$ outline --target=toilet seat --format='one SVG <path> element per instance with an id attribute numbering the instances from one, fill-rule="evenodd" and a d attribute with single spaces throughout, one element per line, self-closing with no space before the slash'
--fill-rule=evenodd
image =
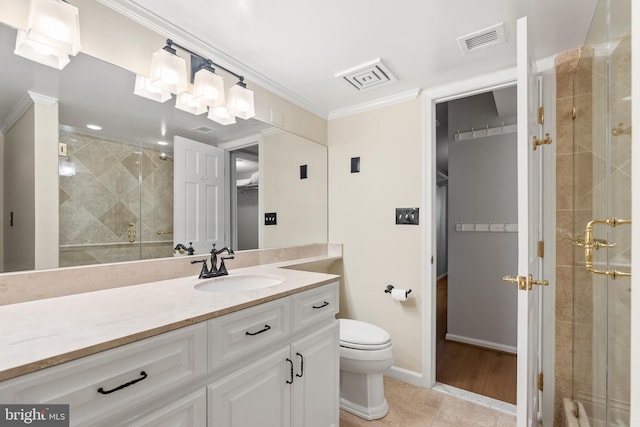
<path id="1" fill-rule="evenodd" d="M 342 347 L 365 351 L 382 350 L 391 347 L 391 338 L 388 332 L 383 329 L 371 324 L 351 319 L 339 319 L 340 325 L 340 346 Z"/>

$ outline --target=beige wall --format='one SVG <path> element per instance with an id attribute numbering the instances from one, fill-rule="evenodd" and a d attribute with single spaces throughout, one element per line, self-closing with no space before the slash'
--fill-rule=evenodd
<path id="1" fill-rule="evenodd" d="M 396 352 L 396 366 L 421 373 L 422 343 L 421 314 L 422 298 L 422 242 L 424 231 L 422 218 L 420 225 L 395 225 L 395 207 L 421 207 L 423 190 L 422 168 L 421 105 L 419 99 L 330 121 L 329 130 L 329 241 L 344 243 L 343 265 L 344 275 L 341 285 L 341 316 L 373 323 L 390 332 Z M 409 300 L 403 303 L 392 300 L 383 290 L 389 283 L 399 288 L 412 288 Z M 350 157 L 361 157 L 361 173 L 350 174 Z"/>
<path id="2" fill-rule="evenodd" d="M 35 105 L 32 105 L 5 135 L 4 172 L 5 182 L 4 195 L 4 235 L 5 271 L 11 271 L 33 269 L 35 265 L 34 236 L 35 211 L 34 202 L 34 155 L 35 121 Z M 10 226 L 9 219 L 11 212 L 13 212 L 13 226 Z M 20 188 L 13 184 L 20 182 Z"/>
<path id="3" fill-rule="evenodd" d="M 327 147 L 304 139 L 288 132 L 277 131 L 264 134 L 261 141 L 259 158 L 260 168 L 260 207 L 258 215 L 259 221 L 259 247 L 284 247 L 314 242 L 318 243 L 327 241 Z M 277 225 L 264 226 L 264 212 L 277 212 Z M 306 164 L 308 169 L 308 179 L 300 179 L 300 166 Z"/>
<path id="4" fill-rule="evenodd" d="M 58 267 L 58 159 L 57 153 L 58 103 L 41 103 L 36 98 L 31 106 L 6 134 L 3 166 L 4 176 L 4 237 L 4 265 L 7 271 L 12 271 L 38 268 L 40 269 Z M 9 225 L 10 211 L 14 216 L 14 226 Z M 15 186 L 18 181 L 21 186 Z"/>
<path id="5" fill-rule="evenodd" d="M 155 32 L 139 24 L 94 0 L 73 0 L 72 4 L 79 8 L 82 52 L 136 73 L 148 75 L 151 55 L 155 51 L 163 47 L 168 35 Z M 257 119 L 326 145 L 327 137 L 327 121 L 315 115 L 247 80 L 248 88 L 254 91 L 256 112 Z M 0 21 L 16 28 L 22 28 L 26 26 L 28 7 L 29 2 L 22 0 L 3 0 L 3 6 L 0 10 Z M 227 87 L 235 83 L 229 76 L 225 76 Z M 174 41 L 182 44 L 186 43 L 173 36 Z M 207 57 L 208 52 L 195 50 Z M 211 55 L 214 63 L 217 59 Z"/>
<path id="6" fill-rule="evenodd" d="M 36 269 L 58 268 L 58 231 L 59 227 L 58 196 L 58 102 L 44 104 L 36 101 L 35 106 L 34 162 L 33 176 L 35 200 L 34 209 L 35 233 L 34 237 L 35 265 Z"/>

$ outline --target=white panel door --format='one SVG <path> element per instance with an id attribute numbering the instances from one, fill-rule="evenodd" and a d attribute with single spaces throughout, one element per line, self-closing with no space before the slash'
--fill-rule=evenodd
<path id="1" fill-rule="evenodd" d="M 536 69 L 531 49 L 526 16 L 517 21 L 517 93 L 518 125 L 517 148 L 518 191 L 518 313 L 517 364 L 517 427 L 525 427 L 537 426 L 539 403 L 537 384 L 539 349 L 539 307 L 542 289 L 536 281 L 542 281 L 542 263 L 537 251 L 537 244 L 540 228 L 541 187 L 540 183 L 541 147 L 534 150 L 533 143 L 534 137 L 539 138 L 539 127 L 537 123 L 538 101 L 539 95 Z"/>
<path id="2" fill-rule="evenodd" d="M 219 148 L 177 136 L 174 140 L 174 244 L 182 243 L 188 246 L 191 241 L 196 254 L 207 254 L 211 249 L 213 243 L 217 243 L 218 249 L 224 245 L 224 150 Z"/>

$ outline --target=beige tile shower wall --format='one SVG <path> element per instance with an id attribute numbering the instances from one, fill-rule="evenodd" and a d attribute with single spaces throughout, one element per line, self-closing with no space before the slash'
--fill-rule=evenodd
<path id="1" fill-rule="evenodd" d="M 173 230 L 173 163 L 169 160 L 163 161 L 159 157 L 161 151 L 145 148 L 141 152 L 137 146 L 124 142 L 99 138 L 77 133 L 60 131 L 60 140 L 67 144 L 69 155 L 63 160 L 74 163 L 76 170 L 75 176 L 59 176 L 60 217 L 60 265 L 65 266 L 115 262 L 156 257 L 172 256 L 172 234 L 157 234 Z M 135 224 L 135 242 L 131 244 L 129 237 L 130 224 Z M 140 241 L 144 242 L 142 252 L 139 246 Z"/>
<path id="2" fill-rule="evenodd" d="M 574 247 L 571 241 L 574 237 L 573 198 L 573 172 L 574 160 L 573 151 L 574 129 L 573 113 L 574 101 L 574 83 L 576 70 L 581 52 L 577 49 L 556 56 L 556 121 L 556 157 L 556 226 L 556 262 L 557 266 L 556 279 L 556 304 L 555 403 L 555 415 L 554 426 L 562 426 L 563 398 L 572 396 L 572 386 L 573 327 L 572 323 L 573 301 Z"/>
<path id="3" fill-rule="evenodd" d="M 424 225 L 422 216 L 420 225 L 395 225 L 395 207 L 420 207 L 424 188 L 422 173 L 421 105 L 419 99 L 329 121 L 329 240 L 343 242 L 345 250 L 343 262 L 344 276 L 342 285 L 340 316 L 374 323 L 390 332 L 396 353 L 396 366 L 421 374 L 422 342 L 422 268 L 425 256 L 422 252 Z M 409 299 L 404 304 L 393 300 L 384 291 L 387 284 L 412 289 Z M 350 161 L 351 157 L 361 157 L 361 173 L 350 173 Z"/>

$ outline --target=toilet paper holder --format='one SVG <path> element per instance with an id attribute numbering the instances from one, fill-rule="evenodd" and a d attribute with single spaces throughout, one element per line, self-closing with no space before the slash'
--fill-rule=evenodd
<path id="1" fill-rule="evenodd" d="M 391 293 L 394 288 L 394 286 L 392 285 L 387 285 L 384 291 L 386 293 L 392 294 Z M 406 295 L 404 296 L 408 297 L 409 293 L 413 290 L 409 289 L 407 290 L 406 291 Z"/>

